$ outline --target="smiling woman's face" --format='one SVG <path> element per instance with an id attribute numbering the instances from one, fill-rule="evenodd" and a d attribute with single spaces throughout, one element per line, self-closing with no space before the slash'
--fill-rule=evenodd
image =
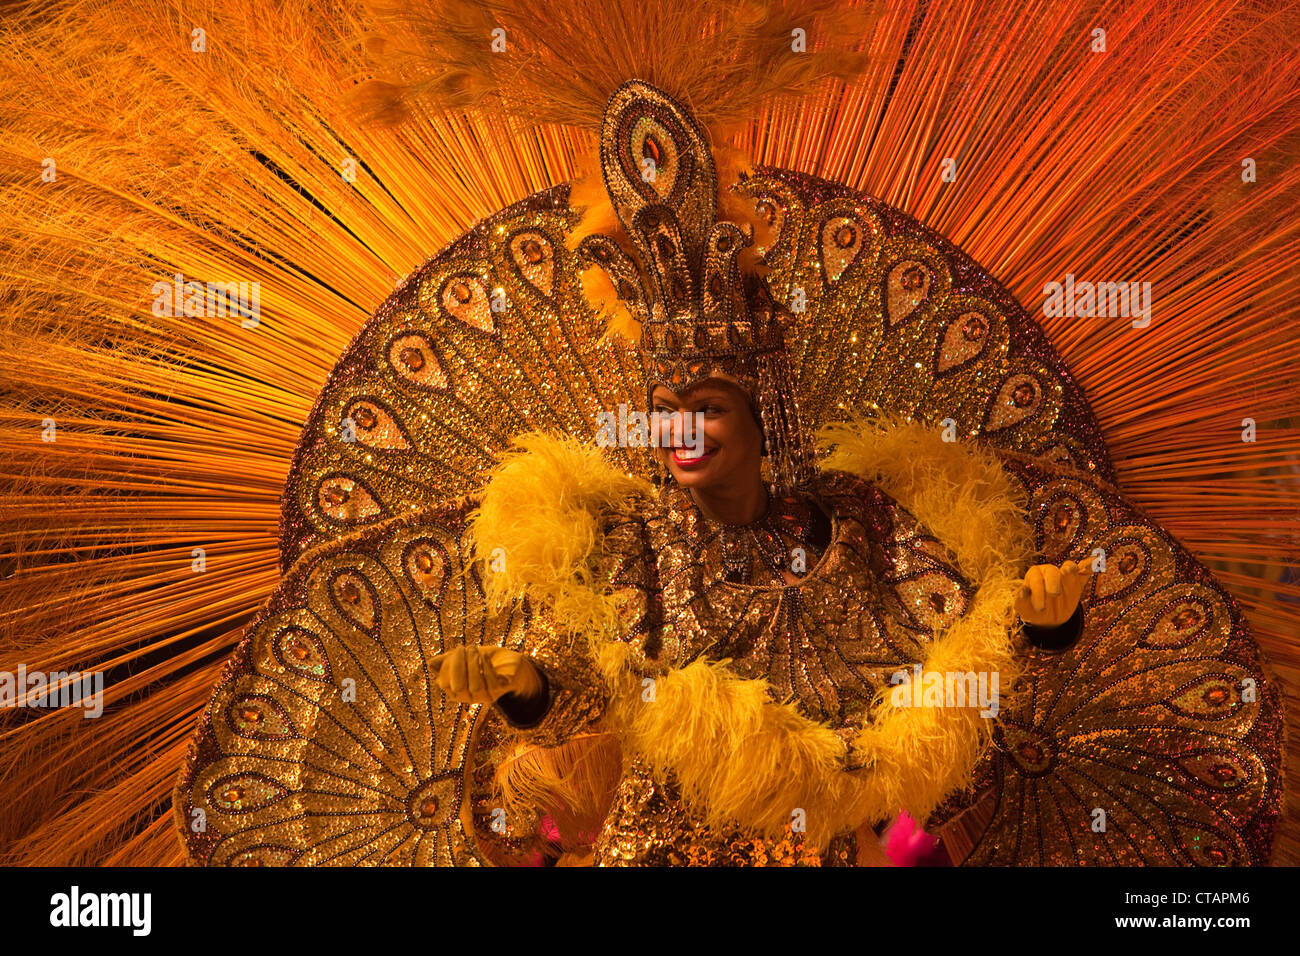
<path id="1" fill-rule="evenodd" d="M 739 387 L 721 379 L 707 379 L 679 396 L 664 386 L 655 387 L 651 400 L 652 412 L 698 414 L 696 420 L 703 425 L 702 449 L 699 436 L 682 436 L 680 427 L 673 432 L 674 447 L 659 447 L 658 454 L 678 483 L 685 488 L 707 491 L 746 487 L 761 472 L 762 434 L 751 410 L 747 396 Z"/>

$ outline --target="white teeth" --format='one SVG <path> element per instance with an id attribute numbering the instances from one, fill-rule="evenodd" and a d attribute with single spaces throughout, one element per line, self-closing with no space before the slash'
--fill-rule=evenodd
<path id="1" fill-rule="evenodd" d="M 703 457 L 706 453 L 704 448 L 700 447 L 696 449 L 684 448 L 675 449 L 675 456 L 680 460 L 696 460 Z"/>

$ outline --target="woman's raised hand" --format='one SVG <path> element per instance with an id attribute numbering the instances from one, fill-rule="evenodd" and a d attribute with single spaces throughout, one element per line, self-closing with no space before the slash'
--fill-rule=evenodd
<path id="1" fill-rule="evenodd" d="M 1033 565 L 1025 574 L 1015 608 L 1024 624 L 1054 628 L 1068 621 L 1077 607 L 1084 587 L 1092 573 L 1090 565 L 1068 561 L 1058 567 L 1050 564 Z"/>
<path id="2" fill-rule="evenodd" d="M 541 676 L 536 667 L 526 655 L 505 648 L 494 646 L 465 645 L 456 647 L 431 659 L 429 665 L 437 687 L 447 696 L 456 702 L 470 704 L 491 704 L 504 694 L 517 693 L 524 697 L 532 697 L 542 691 Z"/>

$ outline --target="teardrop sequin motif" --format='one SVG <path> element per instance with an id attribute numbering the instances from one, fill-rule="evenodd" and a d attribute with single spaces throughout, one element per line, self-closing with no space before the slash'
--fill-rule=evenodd
<path id="1" fill-rule="evenodd" d="M 1179 767 L 1189 776 L 1202 786 L 1213 791 L 1232 791 L 1242 788 L 1251 776 L 1249 770 L 1237 756 L 1227 751 L 1217 750 L 1185 755 L 1177 760 Z"/>
<path id="2" fill-rule="evenodd" d="M 262 774 L 245 773 L 219 779 L 210 786 L 207 795 L 209 805 L 224 813 L 243 813 L 264 807 L 281 799 L 288 794 L 288 788 Z"/>
<path id="3" fill-rule="evenodd" d="M 1189 686 L 1172 694 L 1164 703 L 1172 709 L 1187 716 L 1207 720 L 1217 720 L 1229 716 L 1242 705 L 1236 686 L 1227 678 L 1221 675 L 1207 675 Z"/>
<path id="4" fill-rule="evenodd" d="M 448 277 L 442 287 L 439 300 L 446 313 L 457 320 L 487 333 L 495 332 L 495 323 L 486 286 L 479 276 L 460 274 Z"/>
<path id="5" fill-rule="evenodd" d="M 630 131 L 629 149 L 636 180 L 649 186 L 661 199 L 666 200 L 672 195 L 680 169 L 678 153 L 672 134 L 666 127 L 647 114 L 637 117 Z"/>
<path id="6" fill-rule="evenodd" d="M 333 475 L 325 478 L 321 483 L 317 497 L 319 510 L 335 522 L 348 523 L 366 521 L 379 516 L 383 510 L 367 489 L 356 480 L 344 475 Z"/>
<path id="7" fill-rule="evenodd" d="M 322 643 L 313 635 L 300 627 L 288 627 L 278 634 L 272 644 L 272 651 L 277 661 L 287 670 L 299 676 L 315 681 L 328 683 L 332 682 L 332 673 Z"/>
<path id="8" fill-rule="evenodd" d="M 854 218 L 843 216 L 835 216 L 828 219 L 822 224 L 819 243 L 822 268 L 827 284 L 837 283 L 851 265 L 861 257 L 865 244 L 866 227 Z"/>
<path id="9" fill-rule="evenodd" d="M 348 569 L 340 572 L 333 576 L 330 585 L 330 592 L 336 606 L 355 626 L 364 631 L 370 631 L 376 626 L 378 618 L 377 601 L 369 581 L 359 572 Z"/>
<path id="10" fill-rule="evenodd" d="M 404 557 L 403 565 L 409 578 L 424 599 L 431 606 L 437 606 L 441 601 L 444 587 L 447 582 L 448 558 L 442 546 L 431 540 L 423 539 L 415 542 L 409 546 Z"/>
<path id="11" fill-rule="evenodd" d="M 970 311 L 959 315 L 946 327 L 936 358 L 936 374 L 944 374 L 970 362 L 982 354 L 991 338 L 992 322 L 981 313 Z"/>
<path id="12" fill-rule="evenodd" d="M 886 286 L 886 321 L 891 326 L 905 321 L 927 297 L 931 289 L 932 281 L 930 270 L 925 263 L 918 260 L 904 260 L 893 266 L 888 275 Z"/>
<path id="13" fill-rule="evenodd" d="M 509 245 L 511 260 L 526 282 L 543 295 L 550 297 L 554 287 L 555 261 L 554 250 L 548 238 L 540 232 L 534 231 L 519 232 L 511 238 Z"/>
<path id="14" fill-rule="evenodd" d="M 1093 601 L 1097 603 L 1111 600 L 1126 593 L 1147 574 L 1152 562 L 1151 554 L 1145 544 L 1132 538 L 1119 538 L 1107 554 L 1105 570 L 1092 576 L 1094 586 Z"/>
<path id="15" fill-rule="evenodd" d="M 1171 603 L 1148 628 L 1138 642 L 1140 646 L 1171 650 L 1188 646 L 1194 642 L 1203 640 L 1216 616 L 1206 601 L 1199 598 L 1189 596 Z"/>
<path id="16" fill-rule="evenodd" d="M 405 432 L 388 410 L 372 399 L 359 399 L 349 404 L 345 410 L 342 425 L 345 435 L 348 421 L 351 420 L 351 433 L 356 442 L 375 449 L 396 451 L 410 450 L 411 445 Z"/>
<path id="17" fill-rule="evenodd" d="M 1241 845 L 1234 841 L 1225 840 L 1224 836 L 1210 830 L 1188 826 L 1176 826 L 1175 830 L 1185 850 L 1197 865 L 1220 867 L 1241 865 L 1249 860 L 1249 856 Z"/>
<path id="18" fill-rule="evenodd" d="M 1050 555 L 1069 554 L 1080 540 L 1087 526 L 1087 510 L 1084 504 L 1073 495 L 1060 494 L 1046 503 L 1039 519 L 1039 529 L 1044 541 L 1044 553 Z"/>
<path id="19" fill-rule="evenodd" d="M 418 386 L 445 390 L 448 384 L 447 375 L 427 338 L 421 334 L 409 333 L 394 337 L 387 347 L 388 364 L 402 379 Z"/>
<path id="20" fill-rule="evenodd" d="M 1013 426 L 1037 414 L 1043 403 L 1042 385 L 1035 376 L 1025 373 L 1015 373 L 1008 377 L 994 398 L 986 417 L 984 430 L 992 432 Z"/>
<path id="21" fill-rule="evenodd" d="M 795 259 L 800 260 L 799 268 L 803 269 L 805 256 L 814 254 L 821 224 L 827 215 L 844 214 L 862 218 L 862 206 L 855 204 L 849 208 L 838 202 L 834 208 L 820 208 L 812 213 L 798 191 L 778 179 L 751 176 L 738 182 L 732 189 L 753 204 L 755 223 L 755 250 L 765 264 L 774 269 L 795 267 Z M 872 217 L 867 242 L 874 244 L 875 238 L 884 230 Z M 772 291 L 788 295 L 785 285 L 777 284 Z M 861 270 L 854 270 L 855 275 L 862 274 Z"/>
<path id="22" fill-rule="evenodd" d="M 285 740 L 298 736 L 286 712 L 278 703 L 268 696 L 260 694 L 245 694 L 234 699 L 227 708 L 227 721 L 234 733 L 252 740 Z"/>

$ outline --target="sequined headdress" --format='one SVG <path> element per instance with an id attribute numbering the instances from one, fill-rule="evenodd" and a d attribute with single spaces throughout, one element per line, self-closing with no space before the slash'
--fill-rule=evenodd
<path id="1" fill-rule="evenodd" d="M 637 254 L 629 255 L 613 237 L 594 233 L 580 243 L 579 252 L 608 273 L 616 293 L 641 326 L 640 350 L 649 394 L 660 383 L 678 394 L 721 372 L 737 381 L 747 391 L 762 428 L 772 483 L 784 489 L 800 485 L 811 475 L 812 451 L 802 425 L 782 329 L 790 314 L 775 302 L 761 278 L 743 272 L 738 255 L 754 238 L 736 223 L 718 220 L 718 178 L 709 143 L 696 119 L 670 96 L 641 80 L 623 83 L 610 97 L 600 131 L 601 169 L 611 203 Z"/>

